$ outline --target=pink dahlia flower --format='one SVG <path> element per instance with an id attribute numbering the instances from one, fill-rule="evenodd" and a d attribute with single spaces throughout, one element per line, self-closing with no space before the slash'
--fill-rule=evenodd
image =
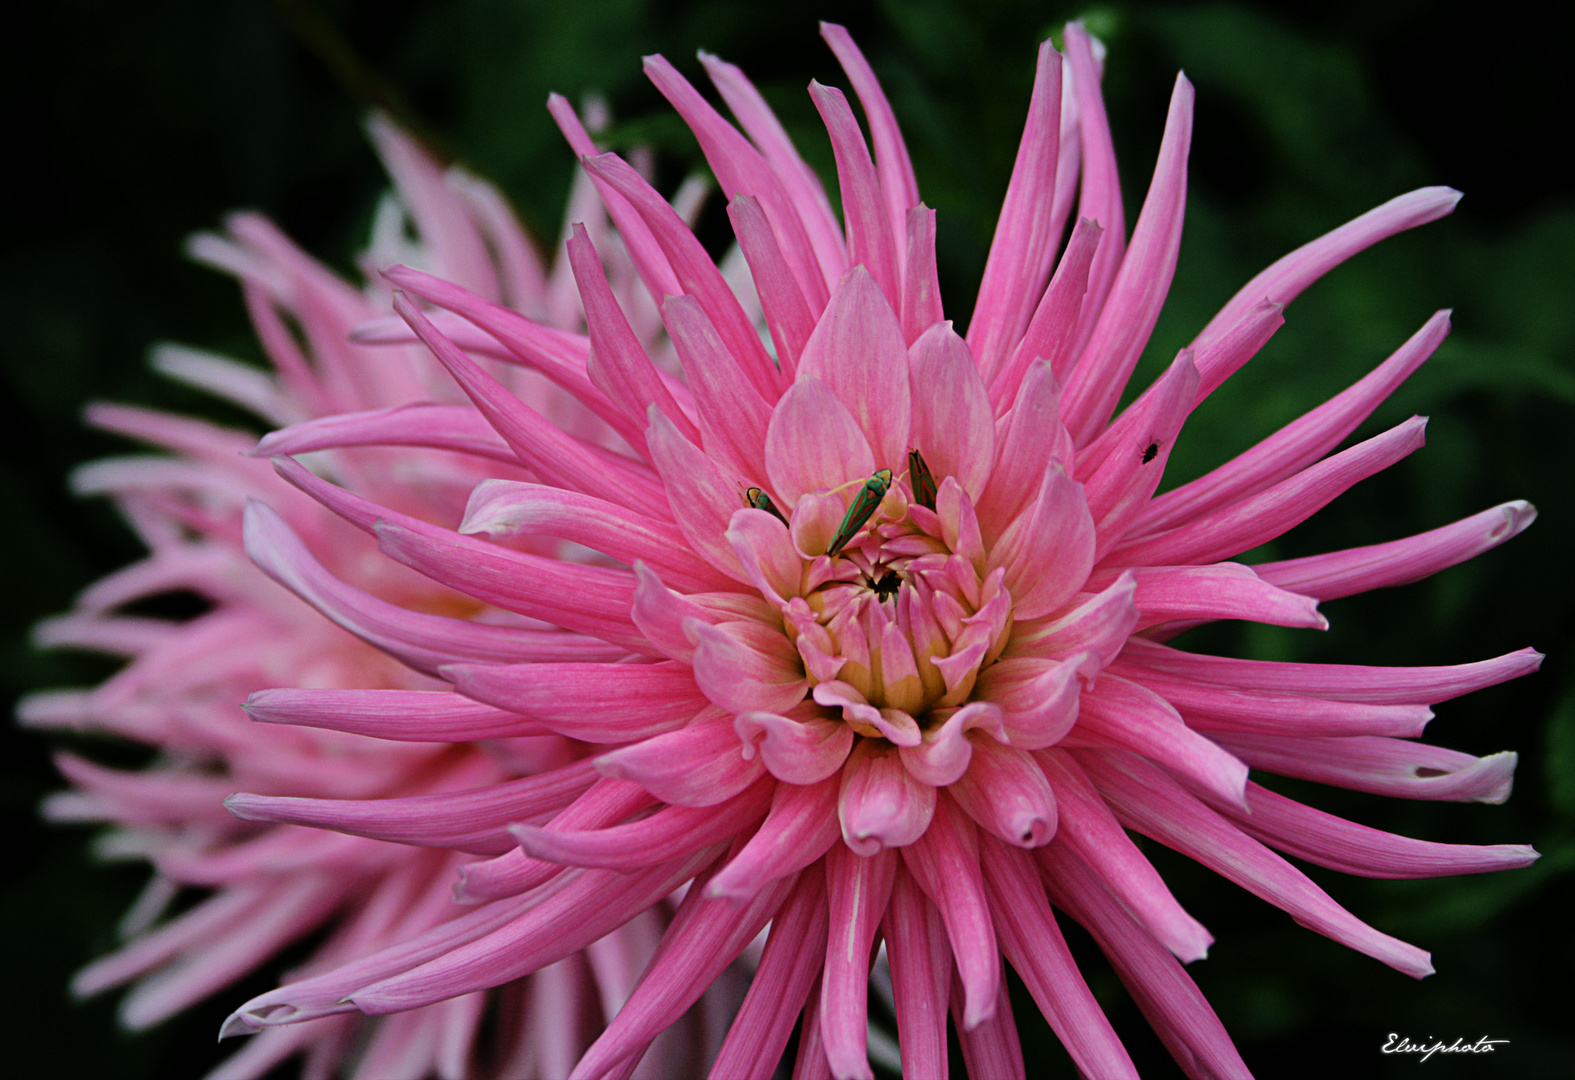
<path id="1" fill-rule="evenodd" d="M 150 860 L 156 875 L 122 927 L 128 943 L 78 974 L 72 990 L 85 996 L 137 979 L 120 1010 L 125 1026 L 143 1029 L 244 976 L 303 935 L 333 927 L 301 971 L 323 971 L 430 930 L 462 912 L 450 898 L 456 869 L 513 847 L 497 826 L 441 824 L 382 840 L 376 824 L 341 835 L 288 825 L 252 824 L 226 812 L 222 800 L 239 786 L 289 802 L 337 798 L 340 825 L 349 807 L 397 797 L 452 807 L 445 793 L 483 787 L 511 819 L 535 820 L 596 782 L 583 746 L 567 738 L 475 725 L 457 746 L 422 707 L 422 728 L 402 733 L 378 716 L 379 741 L 333 731 L 252 723 L 238 705 L 250 693 L 286 682 L 331 695 L 374 685 L 395 701 L 426 704 L 443 684 L 433 673 L 456 656 L 508 662 L 524 651 L 567 660 L 614 660 L 624 650 L 559 634 L 377 557 L 375 546 L 324 508 L 280 482 L 266 461 L 248 456 L 256 436 L 131 407 L 95 405 L 91 422 L 173 452 L 175 456 L 112 459 L 85 467 L 74 478 L 79 492 L 111 495 L 152 551 L 148 558 L 88 588 L 72 612 L 38 628 L 41 643 L 109 651 L 131 662 L 98 689 L 35 694 L 20 710 L 30 725 L 114 733 L 158 749 L 153 766 L 127 773 L 62 753 L 58 765 L 76 789 L 52 797 L 44 809 L 53 820 L 112 822 L 103 853 Z M 321 466 L 356 491 L 412 514 L 441 519 L 459 512 L 470 489 L 487 477 L 532 478 L 424 351 L 351 344 L 352 330 L 375 339 L 390 296 L 376 274 L 363 292 L 336 278 L 257 215 L 235 216 L 226 234 L 195 237 L 192 254 L 237 276 L 274 373 L 169 345 L 154 353 L 160 370 L 241 404 L 275 425 L 346 413 L 381 418 L 383 440 L 420 451 L 336 450 Z M 310 1076 L 465 1078 L 487 1065 L 507 1077 L 563 1075 L 634 986 L 668 920 L 655 906 L 519 984 L 453 998 L 373 1024 L 346 1016 L 269 1033 L 229 1060 L 213 1076 L 241 1080 L 300 1053 Z M 496 191 L 458 171 L 443 172 L 397 129 L 375 120 L 371 130 L 399 191 L 380 210 L 368 264 L 414 259 L 493 302 L 506 302 L 540 319 L 539 337 L 573 348 L 583 325 L 567 264 L 548 274 Z M 614 431 L 549 381 L 516 367 L 499 373 L 516 395 L 592 454 L 614 456 Z M 648 341 L 660 325 L 584 181 L 571 204 L 614 257 L 619 288 Z M 186 623 L 135 617 L 120 608 L 171 590 L 199 594 L 211 609 Z M 703 1057 L 703 1025 L 674 1033 L 646 1069 L 657 1077 Z M 208 897 L 169 919 L 164 911 L 187 890 L 208 890 Z M 555 540 L 534 549 L 553 557 L 576 557 Z M 430 642 L 409 636 L 424 621 Z M 407 216 L 422 240 L 406 237 Z"/>
<path id="2" fill-rule="evenodd" d="M 710 1075 L 769 1077 L 799 1024 L 797 1076 L 868 1077 L 866 995 L 872 960 L 885 944 L 905 1073 L 946 1076 L 948 1013 L 973 1076 L 1024 1074 L 1002 970 L 1010 962 L 1085 1076 L 1131 1077 L 1134 1068 L 1068 953 L 1058 918 L 1086 926 L 1185 1071 L 1194 1076 L 1245 1076 L 1245 1066 L 1183 965 L 1204 956 L 1212 937 L 1173 897 L 1127 830 L 1183 852 L 1330 937 L 1415 977 L 1431 972 L 1428 955 L 1350 915 L 1280 854 L 1365 876 L 1416 877 L 1526 866 L 1528 846 L 1463 847 L 1390 836 L 1294 802 L 1249 780 L 1250 768 L 1406 798 L 1502 801 L 1515 756 L 1475 757 L 1415 742 L 1437 702 L 1535 669 L 1532 650 L 1459 667 L 1389 668 L 1273 663 L 1194 654 L 1165 642 L 1187 626 L 1227 618 L 1322 630 L 1317 601 L 1419 578 L 1501 543 L 1531 521 L 1531 507 L 1513 502 L 1411 539 L 1251 567 L 1231 560 L 1303 521 L 1347 488 L 1421 446 L 1421 419 L 1334 451 L 1448 331 L 1440 312 L 1368 377 L 1205 477 L 1155 495 L 1184 419 L 1278 329 L 1284 307 L 1318 276 L 1379 239 L 1446 214 L 1459 196 L 1441 187 L 1405 194 L 1294 252 L 1245 285 L 1156 382 L 1117 415 L 1116 408 L 1165 299 L 1180 247 L 1193 93 L 1178 78 L 1153 181 L 1130 239 L 1126 233 L 1093 42 L 1074 24 L 1064 58 L 1044 44 L 1020 152 L 966 337 L 946 319 L 936 281 L 933 213 L 921 204 L 896 121 L 868 66 L 842 28 L 824 29 L 865 109 L 874 155 L 840 91 L 810 86 L 836 155 L 842 219 L 744 75 L 713 57 L 701 57 L 737 128 L 659 56 L 646 71 L 694 132 L 723 189 L 769 338 L 672 208 L 616 154 L 599 154 L 560 99 L 552 107 L 615 223 L 677 351 L 678 373 L 649 355 L 604 276 L 595 237 L 577 229 L 567 246 L 587 324 L 588 347 L 425 272 L 388 269 L 400 315 L 476 406 L 437 415 L 422 439 L 511 459 L 532 478 L 492 478 L 476 487 L 461 520 L 368 499 L 288 455 L 414 437 L 376 412 L 291 426 L 264 441 L 285 477 L 375 539 L 384 555 L 474 603 L 522 615 L 529 632 L 381 605 L 359 633 L 451 690 L 276 688 L 251 699 L 255 718 L 368 735 L 462 743 L 495 736 L 572 738 L 595 753 L 513 782 L 385 800 L 233 796 L 238 816 L 426 844 L 484 836 L 489 858 L 459 868 L 464 913 L 340 967 L 313 972 L 240 1007 L 226 1032 L 441 1006 L 555 964 L 687 889 L 636 989 L 574 1068 L 574 1078 L 623 1077 L 760 932 L 768 934 L 757 970 Z M 624 454 L 591 445 L 509 391 L 476 357 L 510 358 L 550 379 L 624 438 Z M 254 557 L 304 594 L 332 592 L 341 613 L 373 601 L 311 566 L 268 511 L 253 510 L 247 534 Z"/>

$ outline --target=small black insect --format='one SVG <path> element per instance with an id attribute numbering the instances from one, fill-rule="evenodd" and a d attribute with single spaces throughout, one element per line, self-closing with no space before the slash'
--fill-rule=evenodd
<path id="1" fill-rule="evenodd" d="M 1157 455 L 1159 448 L 1158 442 L 1149 444 L 1143 453 L 1142 458 L 1142 463 L 1146 464 L 1152 461 Z"/>

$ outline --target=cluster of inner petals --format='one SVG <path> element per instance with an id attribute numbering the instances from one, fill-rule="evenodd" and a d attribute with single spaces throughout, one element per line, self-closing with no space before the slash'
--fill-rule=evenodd
<path id="1" fill-rule="evenodd" d="M 1012 605 L 1001 568 L 989 570 L 971 511 L 952 483 L 935 511 L 917 503 L 900 482 L 889 490 L 866 525 L 834 554 L 826 554 L 850 502 L 845 490 L 816 491 L 799 497 L 787 531 L 802 565 L 796 590 L 775 596 L 785 630 L 801 658 L 813 701 L 836 711 L 862 736 L 886 739 L 899 746 L 919 744 L 923 731 L 940 725 L 969 701 L 980 672 L 1000 655 L 1010 636 Z"/>

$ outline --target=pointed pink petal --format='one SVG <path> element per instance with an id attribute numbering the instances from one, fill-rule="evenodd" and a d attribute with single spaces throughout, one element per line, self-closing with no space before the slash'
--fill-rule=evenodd
<path id="1" fill-rule="evenodd" d="M 1035 755 L 1056 792 L 1059 821 L 1056 851 L 1068 848 L 1089 867 L 1156 940 L 1185 964 L 1205 957 L 1213 939 L 1206 929 L 1180 906 L 1157 871 L 1129 837 L 1071 754 L 1052 750 Z M 1042 863 L 1054 853 L 1047 852 Z"/>
<path id="2" fill-rule="evenodd" d="M 999 707 L 1003 715 L 1003 729 L 1012 745 L 1025 750 L 1039 749 L 1059 742 L 1073 727 L 1077 720 L 1084 673 L 1091 659 L 1090 654 L 1070 654 L 1059 660 L 1019 657 L 1004 659 L 982 671 L 975 692 L 978 697 Z"/>
<path id="3" fill-rule="evenodd" d="M 687 538 L 693 551 L 725 574 L 748 585 L 750 579 L 739 564 L 724 535 L 732 514 L 742 503 L 737 479 L 731 478 L 718 464 L 685 438 L 660 411 L 652 411 L 647 440 L 673 517 Z"/>
<path id="4" fill-rule="evenodd" d="M 1236 555 L 1276 537 L 1312 515 L 1357 482 L 1393 464 L 1422 446 L 1425 418 L 1414 417 L 1392 429 L 1315 464 L 1265 490 L 1175 528 L 1125 543 L 1114 551 L 1109 560 L 1124 565 L 1172 565 L 1213 562 Z"/>
<path id="5" fill-rule="evenodd" d="M 1073 358 L 1072 351 L 1076 344 L 1079 315 L 1084 303 L 1092 261 L 1101 238 L 1102 228 L 1095 222 L 1082 218 L 1075 227 L 1066 248 L 1022 338 L 990 384 L 991 402 L 996 414 L 1000 416 L 1013 403 L 1029 365 L 1038 358 L 1045 360 L 1058 380 L 1064 379 Z"/>
<path id="6" fill-rule="evenodd" d="M 322 449 L 356 446 L 416 446 L 464 453 L 512 465 L 520 463 L 517 455 L 475 408 L 468 406 L 417 404 L 367 412 L 337 414 L 313 419 L 265 435 L 253 452 L 259 456 L 294 455 Z"/>
<path id="7" fill-rule="evenodd" d="M 1004 977 L 999 980 L 995 1012 L 970 1030 L 965 1023 L 965 990 L 954 971 L 950 997 L 950 1008 L 963 1054 L 964 1064 L 969 1076 L 987 1076 L 1001 1080 L 1026 1080 L 1021 1046 Z"/>
<path id="8" fill-rule="evenodd" d="M 1004 583 L 1013 600 L 1013 617 L 1029 620 L 1055 612 L 1084 586 L 1095 560 L 1098 537 L 1083 486 L 1070 478 L 1059 462 L 1052 460 L 1045 470 L 1035 501 L 1001 532 L 986 565 L 1006 567 Z"/>
<path id="9" fill-rule="evenodd" d="M 863 481 L 876 470 L 875 458 L 858 420 L 828 384 L 812 374 L 803 374 L 783 395 L 774 408 L 765 440 L 766 467 L 772 488 L 791 512 L 797 506 L 802 495 L 821 489 L 833 489 L 852 481 Z"/>
<path id="10" fill-rule="evenodd" d="M 670 661 L 653 664 L 538 663 L 534 664 L 455 664 L 443 670 L 458 692 L 494 706 L 531 717 L 557 733 L 594 743 L 621 743 L 679 729 L 708 704 L 687 666 Z"/>
<path id="11" fill-rule="evenodd" d="M 709 715 L 698 718 L 686 727 L 596 757 L 596 767 L 605 775 L 636 782 L 665 802 L 694 807 L 714 806 L 741 792 L 765 772 L 757 755 L 747 759 L 729 717 Z"/>
<path id="12" fill-rule="evenodd" d="M 894 235 L 902 235 L 905 216 L 910 209 L 918 204 L 919 196 L 912 166 L 894 114 L 868 62 L 844 27 L 823 21 L 820 26 L 822 36 L 835 55 L 854 88 L 865 114 L 874 144 L 877 167 Z"/>
<path id="13" fill-rule="evenodd" d="M 1082 164 L 1077 217 L 1093 221 L 1104 229 L 1089 275 L 1088 293 L 1079 320 L 1079 334 L 1075 352 L 1080 354 L 1104 306 L 1126 251 L 1126 227 L 1115 155 L 1100 86 L 1100 64 L 1094 59 L 1092 41 L 1080 23 L 1069 23 L 1064 34 L 1065 61 L 1070 89 L 1075 97 Z"/>
<path id="14" fill-rule="evenodd" d="M 918 1077 L 947 1077 L 946 1000 L 950 990 L 951 954 L 940 915 L 904 868 L 899 866 L 882 926 L 890 965 L 896 1019 L 904 1075 Z"/>
<path id="15" fill-rule="evenodd" d="M 728 590 L 733 582 L 694 554 L 677 526 L 590 496 L 537 484 L 495 479 L 482 481 L 472 492 L 458 532 L 500 539 L 518 535 L 545 535 L 584 545 L 629 565 L 641 559 L 665 579 L 688 591 Z"/>
<path id="16" fill-rule="evenodd" d="M 1241 732 L 1221 732 L 1212 737 L 1255 769 L 1351 789 L 1402 798 L 1501 803 L 1509 797 L 1518 758 L 1514 752 L 1500 752 L 1480 758 L 1453 750 L 1398 739 L 1373 736 L 1342 738 L 1286 736 Z"/>
<path id="17" fill-rule="evenodd" d="M 748 264 L 784 376 L 790 379 L 795 375 L 797 361 L 814 328 L 815 318 L 805 300 L 804 293 L 784 257 L 770 223 L 757 198 L 740 194 L 733 197 L 728 205 L 728 214 L 740 247 Z M 811 272 L 818 276 L 818 267 L 811 267 Z"/>
<path id="18" fill-rule="evenodd" d="M 1212 340 L 1228 331 L 1246 311 L 1265 298 L 1281 304 L 1289 304 L 1311 283 L 1348 258 L 1379 241 L 1404 230 L 1430 222 L 1450 213 L 1461 196 L 1459 192 L 1445 187 L 1429 187 L 1401 195 L 1292 252 L 1253 278 L 1228 302 L 1192 343 L 1195 351 L 1201 352 Z M 1212 371 L 1203 370 L 1204 386 L 1214 386 Z"/>
<path id="19" fill-rule="evenodd" d="M 895 853 L 884 849 L 867 858 L 842 845 L 833 845 L 825 861 L 829 930 L 818 1011 L 819 1033 L 831 1071 L 836 1080 L 874 1080 L 867 1058 L 867 982 L 874 936 L 887 907 L 898 863 Z"/>
<path id="20" fill-rule="evenodd" d="M 710 1080 L 770 1080 L 823 965 L 829 921 L 823 871 L 817 866 L 800 875 L 791 894 L 772 920 L 769 936 L 747 994 L 730 1028 L 709 1074 Z"/>
<path id="21" fill-rule="evenodd" d="M 969 322 L 968 342 L 988 383 L 992 380 L 1022 335 L 1045 285 L 1062 223 L 1053 217 L 1060 135 L 1062 59 L 1047 40 L 1039 46 L 1033 91 L 1011 178 L 993 237 L 975 310 Z"/>
<path id="22" fill-rule="evenodd" d="M 1241 660 L 1190 653 L 1134 638 L 1121 659 L 1153 669 L 1200 681 L 1241 688 L 1314 695 L 1336 700 L 1394 704 L 1434 704 L 1538 670 L 1544 656 L 1529 648 L 1484 661 L 1452 666 L 1424 667 L 1376 667 L 1330 664 L 1300 664 L 1266 661 Z"/>
<path id="23" fill-rule="evenodd" d="M 1160 770 L 1133 755 L 1082 752 L 1076 756 L 1124 825 L 1181 852 L 1291 914 L 1297 922 L 1417 978 L 1433 973 L 1426 952 L 1372 929 L 1343 909 L 1301 873 L 1197 800 Z"/>
<path id="24" fill-rule="evenodd" d="M 1139 612 L 1135 602 L 1136 586 L 1135 571 L 1124 572 L 1111 584 L 1060 617 L 1036 627 L 1017 627 L 1006 652 L 1008 658 L 1018 654 L 1047 657 L 1066 656 L 1085 651 L 1094 652 L 1100 669 L 1109 664 L 1124 647 L 1139 618 Z"/>
<path id="25" fill-rule="evenodd" d="M 752 385 L 697 300 L 690 296 L 666 297 L 661 306 L 662 316 L 682 365 L 688 385 L 694 393 L 704 452 L 742 476 L 761 476 L 765 470 L 764 450 L 766 429 L 772 415 L 771 406 Z"/>
<path id="26" fill-rule="evenodd" d="M 1134 601 L 1140 613 L 1137 630 L 1176 620 L 1236 618 L 1292 627 L 1327 629 L 1328 622 L 1318 611 L 1315 599 L 1279 588 L 1260 579 L 1250 566 L 1227 562 L 1204 566 L 1140 566 L 1131 571 L 1135 584 Z"/>
<path id="27" fill-rule="evenodd" d="M 781 783 L 776 786 L 767 818 L 755 834 L 710 881 L 706 888 L 708 897 L 743 901 L 752 896 L 767 883 L 804 868 L 817 860 L 841 838 L 836 816 L 840 778 L 829 777 L 817 783 L 806 785 Z"/>
<path id="28" fill-rule="evenodd" d="M 1136 1078 L 1137 1074 L 1123 1046 L 1088 989 L 1064 941 L 1028 853 L 1015 850 L 988 836 L 980 841 L 983 878 L 1003 954 L 1023 980 L 1047 1020 L 1084 1076 Z M 1041 856 L 1056 849 L 1054 845 L 1036 853 Z"/>
<path id="29" fill-rule="evenodd" d="M 1458 522 L 1405 539 L 1316 556 L 1257 565 L 1252 568 L 1267 582 L 1323 600 L 1415 581 L 1481 554 L 1516 536 L 1536 519 L 1536 509 L 1525 501 L 1514 501 L 1486 510 Z"/>
<path id="30" fill-rule="evenodd" d="M 995 424 L 987 393 L 969 349 L 948 322 L 935 323 L 909 349 L 909 375 L 912 405 L 910 444 L 922 454 L 937 482 L 953 476 L 972 499 L 978 501 L 990 476 L 995 454 Z"/>
<path id="31" fill-rule="evenodd" d="M 1251 1076 L 1205 997 L 1180 965 L 1098 880 L 1093 872 L 1063 846 L 1047 849 L 1040 857 L 1052 900 L 1090 932 L 1173 1057 L 1194 1080 L 1251 1080 Z"/>
<path id="32" fill-rule="evenodd" d="M 848 240 L 849 262 L 853 267 L 864 266 L 890 306 L 894 308 L 901 302 L 901 274 L 894 227 L 883 186 L 851 108 L 840 90 L 811 81 L 810 94 L 831 138 L 842 200 L 843 216 Z"/>
<path id="33" fill-rule="evenodd" d="M 237 793 L 225 800 L 226 808 L 243 820 L 314 826 L 352 835 L 426 847 L 444 847 L 486 855 L 500 854 L 512 846 L 504 827 L 510 822 L 558 812 L 587 790 L 599 778 L 589 762 L 580 762 L 539 775 L 476 788 L 397 798 L 345 800 L 279 797 Z"/>
<path id="34" fill-rule="evenodd" d="M 345 731 L 388 740 L 418 742 L 458 742 L 544 734 L 548 731 L 539 722 L 466 699 L 450 692 L 381 690 L 272 689 L 254 692 L 242 706 L 252 720 L 269 723 L 283 723 Z"/>
<path id="35" fill-rule="evenodd" d="M 514 823 L 507 832 L 530 857 L 567 866 L 618 868 L 648 866 L 674 859 L 747 832 L 767 811 L 775 784 L 763 778 L 732 798 L 711 807 L 665 806 L 649 817 L 596 830 L 570 831 L 555 827 Z"/>
<path id="36" fill-rule="evenodd" d="M 906 465 L 911 406 L 906 343 L 895 313 L 868 270 L 857 265 L 843 277 L 799 360 L 799 377 L 814 376 L 825 382 L 853 415 L 875 455 L 876 465 L 900 472 Z"/>
<path id="37" fill-rule="evenodd" d="M 1000 975 L 999 956 L 980 869 L 978 833 L 968 816 L 946 797 L 937 804 L 933 821 L 923 836 L 903 850 L 903 863 L 941 915 L 967 996 L 962 1028 L 973 1029 L 991 1017 L 996 1007 Z"/>
<path id="38" fill-rule="evenodd" d="M 781 631 L 752 622 L 732 622 L 715 625 L 700 622 L 687 627 L 697 642 L 692 662 L 694 680 L 709 700 L 731 713 L 754 711 L 784 712 L 803 700 L 809 686 L 797 651 Z"/>
<path id="39" fill-rule="evenodd" d="M 936 215 L 934 210 L 920 204 L 907 211 L 905 227 L 906 246 L 901 317 L 905 340 L 911 345 L 930 327 L 944 318 L 939 286 L 935 246 Z"/>
<path id="40" fill-rule="evenodd" d="M 1228 802 L 1243 804 L 1248 767 L 1206 738 L 1189 729 L 1168 702 L 1140 684 L 1106 674 L 1095 688 L 1082 694 L 1078 723 L 1064 743 L 1070 746 L 1096 745 L 1121 748 L 1140 754 L 1193 781 Z"/>
<path id="41" fill-rule="evenodd" d="M 1072 467 L 1075 449 L 1060 418 L 1060 391 L 1048 362 L 1036 361 L 1027 370 L 1012 408 L 997 425 L 996 458 L 985 493 L 977 502 L 977 512 L 984 537 L 991 544 L 1031 501 L 1042 486 L 1044 475 L 1052 461 L 1059 461 L 1064 469 Z"/>

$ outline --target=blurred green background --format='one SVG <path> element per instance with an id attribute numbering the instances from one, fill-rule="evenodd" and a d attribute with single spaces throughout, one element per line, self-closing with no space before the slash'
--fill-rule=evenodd
<path id="1" fill-rule="evenodd" d="M 1443 182 L 1467 193 L 1456 215 L 1361 255 L 1295 302 L 1277 339 L 1192 419 L 1172 461 L 1177 479 L 1200 474 L 1359 377 L 1440 307 L 1455 308 L 1455 334 L 1357 437 L 1419 412 L 1432 415 L 1427 448 L 1351 493 L 1273 546 L 1278 557 L 1400 537 L 1520 496 L 1539 505 L 1540 522 L 1507 547 L 1425 583 L 1328 604 L 1329 634 L 1224 625 L 1192 640 L 1194 647 L 1256 656 L 1390 664 L 1464 662 L 1532 644 L 1549 655 L 1541 674 L 1441 706 L 1429 739 L 1476 753 L 1520 750 L 1519 786 L 1507 806 L 1425 805 L 1275 784 L 1365 823 L 1439 841 L 1534 842 L 1545 856 L 1534 868 L 1491 878 L 1375 883 L 1312 870 L 1312 876 L 1363 919 L 1432 950 L 1439 974 L 1419 984 L 1290 923 L 1288 917 L 1161 849 L 1154 856 L 1181 899 L 1218 937 L 1210 959 L 1191 968 L 1258 1076 L 1565 1077 L 1575 1072 L 1567 972 L 1575 968 L 1570 876 L 1575 864 L 1575 671 L 1570 664 L 1575 580 L 1566 567 L 1575 514 L 1569 479 L 1575 422 L 1575 198 L 1555 148 L 1568 142 L 1572 112 L 1567 17 L 1455 2 L 1063 6 L 1000 0 L 824 3 L 812 14 L 847 24 L 871 58 L 903 123 L 926 201 L 937 209 L 947 314 L 966 320 L 1025 111 L 1035 42 L 1080 13 L 1110 45 L 1106 84 L 1131 226 L 1148 180 L 1175 69 L 1184 68 L 1199 90 L 1186 233 L 1176 284 L 1138 380 L 1152 376 L 1246 278 L 1280 254 L 1403 190 Z M 673 180 L 700 162 L 696 145 L 639 74 L 639 55 L 661 51 L 694 77 L 701 46 L 741 64 L 758 81 L 814 165 L 829 166 L 830 150 L 803 89 L 811 77 L 845 86 L 811 18 L 758 4 L 640 0 L 406 2 L 162 0 L 138 4 L 58 0 L 15 10 L 0 46 L 9 160 L 0 278 L 6 634 L 0 661 L 8 701 L 28 688 L 94 683 L 112 668 L 94 657 L 37 653 L 24 640 L 29 623 L 64 608 L 83 585 L 139 554 L 109 509 L 64 494 L 71 466 L 122 447 L 79 426 L 82 402 L 98 397 L 242 419 L 149 374 L 143 360 L 152 341 L 173 339 L 259 359 L 231 283 L 181 260 L 180 240 L 238 206 L 264 209 L 310 250 L 347 270 L 384 181 L 358 127 L 367 104 L 381 101 L 417 124 L 444 153 L 500 183 L 537 237 L 554 237 L 573 164 L 541 106 L 548 91 L 605 94 L 618 118 L 610 143 L 649 142 Z M 112 945 L 114 924 L 143 879 L 138 867 L 94 865 L 88 830 L 43 829 L 35 806 L 57 784 L 46 741 L 5 727 L 0 792 L 10 850 L 0 909 L 0 1005 L 8 1076 L 198 1077 L 225 1053 L 212 1038 L 229 1006 L 273 981 L 266 973 L 151 1034 L 129 1037 L 114 1028 L 112 998 L 73 1007 L 63 989 L 71 971 Z M 1090 943 L 1074 939 L 1086 973 L 1147 1077 L 1179 1075 Z M 1387 1035 L 1510 1039 L 1492 1057 L 1396 1059 L 1378 1053 Z M 1018 1010 L 1032 1077 L 1072 1075 L 1068 1061 L 1031 1007 Z M 87 751 L 103 760 L 135 761 L 127 749 L 96 742 Z M 726 240 L 719 202 L 704 221 L 708 241 Z"/>

